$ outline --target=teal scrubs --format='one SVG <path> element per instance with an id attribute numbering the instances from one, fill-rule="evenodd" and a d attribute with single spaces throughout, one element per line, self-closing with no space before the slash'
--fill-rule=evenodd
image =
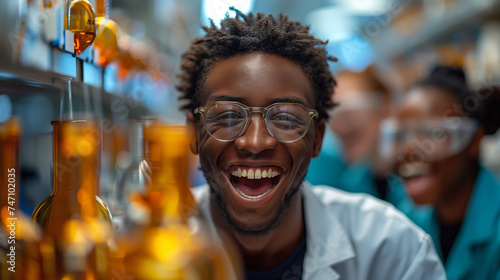
<path id="1" fill-rule="evenodd" d="M 333 134 L 329 128 L 327 128 L 324 135 L 322 147 L 319 155 L 311 160 L 308 171 L 305 178 L 311 185 L 324 185 L 333 186 L 337 185 L 341 173 L 346 167 L 341 150 L 341 145 L 339 139 Z"/>
<path id="2" fill-rule="evenodd" d="M 470 200 L 468 208 L 460 229 L 446 261 L 445 266 L 448 279 L 500 280 L 500 184 L 491 172 L 481 166 Z M 439 255 L 442 256 L 439 238 L 439 228 L 437 218 L 435 212 L 429 207 L 417 207 L 406 197 L 396 206 L 418 225 L 430 234 L 434 242 Z"/>
<path id="3" fill-rule="evenodd" d="M 368 162 L 361 162 L 349 164 L 343 159 L 341 142 L 328 128 L 324 136 L 322 149 L 318 157 L 311 160 L 308 172 L 305 179 L 312 185 L 328 185 L 348 192 L 359 193 L 366 193 L 376 197 L 381 198 L 375 182 L 375 178 L 370 165 Z M 393 176 L 388 174 L 385 178 L 388 183 L 388 187 L 385 200 L 394 204 L 400 200 L 404 195 L 400 181 Z"/>

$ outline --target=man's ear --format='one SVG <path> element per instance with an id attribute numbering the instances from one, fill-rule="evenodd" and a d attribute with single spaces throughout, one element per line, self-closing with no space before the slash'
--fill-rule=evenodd
<path id="1" fill-rule="evenodd" d="M 325 131 L 325 120 L 323 119 L 316 122 L 315 129 L 315 136 L 313 146 L 313 153 L 312 157 L 314 158 L 318 156 L 320 152 L 322 145 L 324 135 Z"/>
<path id="2" fill-rule="evenodd" d="M 197 155 L 198 153 L 197 129 L 197 124 L 196 119 L 192 112 L 187 112 L 187 118 L 186 123 L 188 130 L 188 135 L 190 143 L 190 149 L 193 154 Z"/>

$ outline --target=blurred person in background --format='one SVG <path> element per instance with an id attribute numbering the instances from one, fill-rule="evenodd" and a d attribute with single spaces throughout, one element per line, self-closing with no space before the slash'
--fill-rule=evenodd
<path id="1" fill-rule="evenodd" d="M 482 136 L 495 134 L 500 125 L 500 91 L 498 87 L 486 87 L 474 92 L 469 90 L 463 70 L 457 68 L 439 66 L 434 69 L 430 75 L 411 89 L 404 99 L 402 105 L 395 118 L 384 121 L 382 131 L 384 141 L 383 154 L 392 155 L 396 160 L 397 173 L 402 177 L 408 197 L 396 205 L 415 222 L 432 236 L 439 254 L 444 263 L 449 279 L 500 279 L 500 185 L 491 172 L 481 165 L 479 157 L 480 143 Z"/>
<path id="2" fill-rule="evenodd" d="M 304 179 L 311 159 L 319 154 L 328 117 L 327 110 L 333 106 L 331 98 L 335 82 L 326 62 L 335 59 L 327 55 L 324 42 L 309 34 L 309 28 L 282 15 L 277 18 L 259 13 L 245 15 L 238 12 L 236 18 L 225 18 L 218 28 L 214 23 L 204 29 L 207 34 L 194 40 L 189 50 L 184 54 L 178 88 L 182 93 L 181 99 L 186 102 L 183 108 L 187 110 L 187 125 L 192 128 L 191 150 L 198 155 L 207 184 L 194 190 L 200 210 L 200 214 L 215 233 L 222 231 L 234 240 L 243 257 L 247 280 L 304 279 L 444 279 L 445 274 L 429 236 L 393 207 L 366 195 L 358 195 L 342 192 L 326 186 L 311 187 Z"/>
<path id="3" fill-rule="evenodd" d="M 356 72 L 344 70 L 336 74 L 337 86 L 332 100 L 339 105 L 329 112 L 330 118 L 325 136 L 322 150 L 318 158 L 312 160 L 306 179 L 313 184 L 327 184 L 346 191 L 367 193 L 395 204 L 402 196 L 402 190 L 396 185 L 390 184 L 386 175 L 388 170 L 387 164 L 380 159 L 377 153 L 380 122 L 390 114 L 392 100 L 390 92 L 380 79 L 376 76 L 374 66 L 370 66 L 361 72 Z"/>

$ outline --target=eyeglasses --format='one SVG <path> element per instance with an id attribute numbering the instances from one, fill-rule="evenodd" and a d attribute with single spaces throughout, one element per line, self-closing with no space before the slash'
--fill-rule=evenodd
<path id="1" fill-rule="evenodd" d="M 265 107 L 249 107 L 238 102 L 224 101 L 218 101 L 203 107 L 196 108 L 193 113 L 202 115 L 204 124 L 207 132 L 214 138 L 220 141 L 225 142 L 233 141 L 243 135 L 248 127 L 250 122 L 250 115 L 253 113 L 261 113 L 263 117 L 266 128 L 269 134 L 278 141 L 284 143 L 292 143 L 302 138 L 307 134 L 312 118 L 318 118 L 318 113 L 316 110 L 307 108 L 301 104 L 291 103 L 278 103 Z"/>

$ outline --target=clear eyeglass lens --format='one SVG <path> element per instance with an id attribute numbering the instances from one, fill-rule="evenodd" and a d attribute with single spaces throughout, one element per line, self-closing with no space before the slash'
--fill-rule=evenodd
<path id="1" fill-rule="evenodd" d="M 309 120 L 309 115 L 300 105 L 278 105 L 271 108 L 266 115 L 266 124 L 269 131 L 274 137 L 281 141 L 285 141 L 286 142 L 296 140 L 306 133 Z"/>
<path id="2" fill-rule="evenodd" d="M 205 122 L 207 130 L 213 137 L 222 140 L 230 140 L 238 136 L 244 129 L 248 118 L 247 113 L 244 108 L 236 104 L 226 103 L 216 103 L 207 110 L 205 114 Z"/>
<path id="3" fill-rule="evenodd" d="M 306 132 L 309 120 L 309 115 L 307 111 L 299 105 L 288 104 L 271 106 L 265 114 L 265 122 L 269 133 L 279 141 L 287 142 L 296 140 L 303 136 Z M 232 140 L 237 138 L 243 131 L 247 124 L 249 116 L 247 110 L 239 104 L 233 103 L 216 103 L 209 107 L 205 114 L 205 123 L 208 132 L 214 137 L 221 140 Z"/>

